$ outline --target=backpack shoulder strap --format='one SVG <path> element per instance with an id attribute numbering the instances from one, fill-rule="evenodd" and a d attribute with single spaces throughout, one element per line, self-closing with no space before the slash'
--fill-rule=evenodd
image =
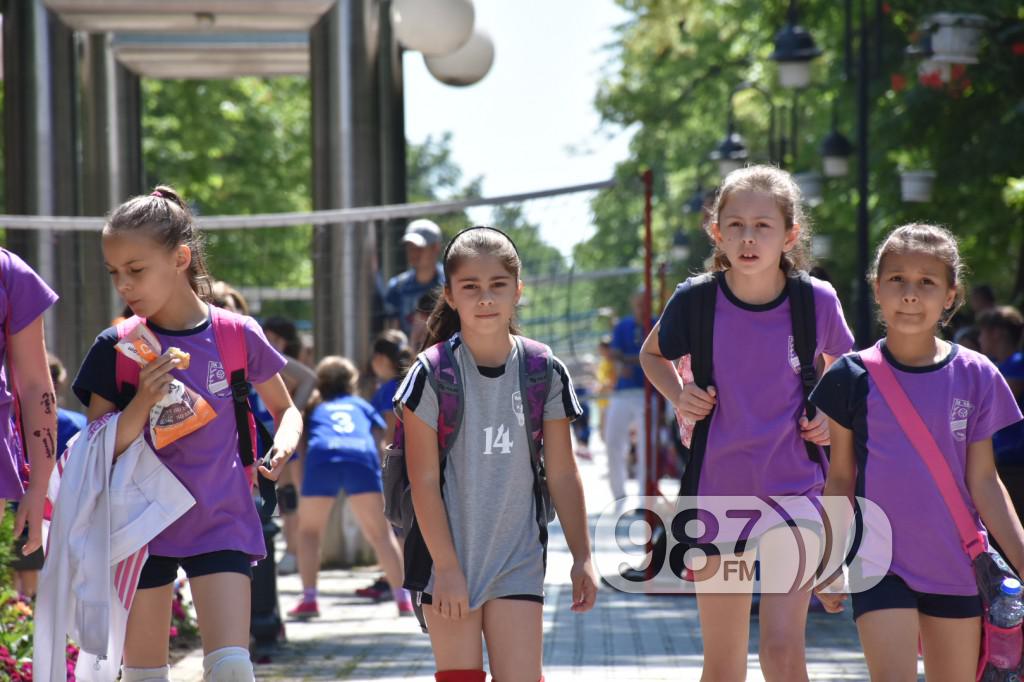
<path id="1" fill-rule="evenodd" d="M 209 310 L 218 352 L 224 367 L 226 375 L 230 378 L 238 370 L 242 371 L 243 377 L 247 377 L 248 364 L 247 359 L 247 352 L 244 329 L 245 325 L 245 316 L 210 305 Z"/>
<path id="2" fill-rule="evenodd" d="M 790 302 L 791 325 L 794 350 L 797 357 L 804 399 L 804 410 L 808 419 L 813 419 L 818 411 L 809 399 L 810 395 L 817 383 L 818 378 L 814 363 L 817 343 L 815 306 L 813 285 L 809 275 L 802 270 L 787 278 L 787 291 Z M 804 441 L 809 458 L 815 462 L 822 463 L 821 451 L 818 446 L 808 441 Z"/>
<path id="3" fill-rule="evenodd" d="M 262 422 L 254 418 L 249 398 L 252 387 L 248 379 L 248 362 L 245 332 L 246 317 L 213 305 L 207 305 L 218 354 L 224 367 L 225 373 L 229 380 L 238 438 L 238 453 L 243 466 L 249 471 L 263 453 L 257 451 L 258 440 L 257 428 L 268 445 L 273 443 L 273 436 Z M 277 504 L 276 486 L 274 482 L 256 473 L 259 494 L 262 501 L 260 508 L 261 518 L 270 518 Z"/>
<path id="4" fill-rule="evenodd" d="M 421 356 L 426 362 L 428 371 L 427 376 L 435 392 L 438 403 L 438 417 L 437 428 L 439 451 L 442 463 L 454 445 L 463 418 L 464 401 L 462 393 L 463 385 L 461 374 L 454 352 L 459 337 L 456 336 L 427 348 Z"/>
<path id="5" fill-rule="evenodd" d="M 122 394 L 136 390 L 139 382 L 140 366 L 124 354 L 115 350 L 115 383 L 118 391 Z M 136 315 L 134 315 L 116 324 L 117 340 L 123 339 L 138 327 L 145 324 L 146 320 Z"/>
<path id="6" fill-rule="evenodd" d="M 790 303 L 794 349 L 800 364 L 800 374 L 805 396 L 809 396 L 817 382 L 816 372 L 814 366 L 814 358 L 816 347 L 816 323 L 813 285 L 807 272 L 800 271 L 787 279 L 787 286 Z"/>
<path id="7" fill-rule="evenodd" d="M 543 449 L 543 418 L 545 405 L 553 377 L 553 356 L 549 347 L 537 341 L 521 336 L 514 337 L 519 357 L 519 379 L 523 410 L 527 429 L 530 435 L 530 448 L 532 460 L 536 463 L 541 462 Z"/>
<path id="8" fill-rule="evenodd" d="M 701 274 L 690 278 L 683 285 L 684 291 L 688 291 L 686 310 L 686 326 L 690 349 L 690 362 L 694 380 L 698 387 L 705 389 L 711 385 L 713 373 L 715 310 L 720 279 L 723 272 Z M 710 415 L 694 424 L 690 446 L 690 455 L 680 483 L 680 495 L 697 495 L 705 451 L 712 419 Z"/>
<path id="9" fill-rule="evenodd" d="M 255 460 L 255 425 L 248 399 L 251 386 L 248 381 L 247 372 L 247 357 L 244 330 L 244 317 L 209 304 L 208 308 L 218 354 L 220 358 L 230 385 L 238 435 L 239 456 L 244 466 L 251 466 Z"/>
<path id="10" fill-rule="evenodd" d="M 720 273 L 705 273 L 688 279 L 690 296 L 687 308 L 687 328 L 690 346 L 691 365 L 696 385 L 705 389 L 711 384 L 713 367 L 713 341 L 715 309 Z"/>

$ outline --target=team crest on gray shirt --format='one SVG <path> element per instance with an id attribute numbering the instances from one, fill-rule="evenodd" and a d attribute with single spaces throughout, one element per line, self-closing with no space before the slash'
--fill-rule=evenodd
<path id="1" fill-rule="evenodd" d="M 520 391 L 516 391 L 512 394 L 513 404 L 513 410 L 517 418 L 519 426 L 525 426 L 525 421 L 522 400 Z"/>

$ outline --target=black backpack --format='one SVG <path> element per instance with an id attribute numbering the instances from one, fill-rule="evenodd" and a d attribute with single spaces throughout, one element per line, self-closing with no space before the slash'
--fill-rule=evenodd
<path id="1" fill-rule="evenodd" d="M 715 307 L 719 282 L 725 273 L 717 272 L 697 275 L 680 284 L 678 288 L 688 299 L 686 325 L 690 343 L 690 362 L 695 384 L 705 390 L 711 385 Z M 816 347 L 816 322 L 813 286 L 809 275 L 803 271 L 797 271 L 787 277 L 786 285 L 790 303 L 794 349 L 799 362 L 807 419 L 815 418 L 816 408 L 808 399 L 817 382 L 817 374 L 814 364 L 814 354 Z M 696 496 L 713 412 L 694 425 L 690 446 L 690 457 L 681 480 L 680 495 Z M 822 448 L 808 441 L 804 441 L 809 459 L 825 467 L 829 448 Z"/>

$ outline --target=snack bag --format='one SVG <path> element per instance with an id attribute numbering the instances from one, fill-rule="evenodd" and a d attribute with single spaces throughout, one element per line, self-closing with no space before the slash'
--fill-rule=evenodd
<path id="1" fill-rule="evenodd" d="M 154 448 L 159 449 L 195 431 L 216 418 L 216 413 L 206 400 L 175 378 L 168 387 L 167 395 L 154 405 L 150 412 L 149 423 L 151 440 Z M 142 366 L 158 358 L 161 352 L 159 341 L 145 325 L 141 324 L 116 343 L 115 349 Z M 170 348 L 172 355 L 182 361 L 178 369 L 188 369 L 189 355 L 175 348 Z"/>

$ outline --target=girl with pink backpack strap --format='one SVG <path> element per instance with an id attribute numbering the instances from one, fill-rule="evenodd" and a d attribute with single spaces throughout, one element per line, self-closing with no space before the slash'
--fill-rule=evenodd
<path id="1" fill-rule="evenodd" d="M 569 422 L 581 413 L 566 367 L 543 346 L 517 335 L 512 319 L 522 293 L 521 264 L 515 245 L 505 233 L 485 226 L 460 231 L 448 244 L 443 259 L 446 285 L 429 320 L 426 349 L 413 365 L 394 398 L 402 426 L 395 431 L 405 453 L 399 470 L 392 451 L 385 466 L 385 480 L 406 469 L 411 493 L 411 513 L 398 513 L 402 491 L 397 489 L 385 514 L 405 529 L 405 585 L 418 593 L 435 656 L 437 682 L 484 682 L 482 637 L 486 639 L 491 672 L 495 680 L 542 680 L 542 629 L 548 516 L 543 512 L 549 492 L 574 560 L 571 571 L 573 612 L 590 611 L 596 599 L 597 576 L 593 564 L 582 486 L 571 446 Z M 529 394 L 535 390 L 544 391 L 539 401 Z"/>
<path id="2" fill-rule="evenodd" d="M 43 313 L 57 301 L 58 297 L 44 281 L 16 254 L 0 247 L 0 321 L 3 325 L 3 335 L 0 339 L 0 520 L 4 514 L 7 500 L 19 501 L 14 531 L 17 539 L 26 528 L 29 536 L 22 550 L 27 557 L 42 546 L 42 525 L 48 480 L 57 457 L 57 405 L 48 365 L 44 336 Z"/>
<path id="3" fill-rule="evenodd" d="M 168 637 L 173 582 L 180 566 L 186 571 L 197 610 L 204 651 L 204 680 L 253 680 L 253 668 L 249 658 L 251 566 L 266 556 L 262 526 L 252 499 L 255 432 L 247 401 L 251 382 L 278 425 L 270 451 L 258 467 L 262 490 L 270 488 L 298 444 L 303 423 L 278 372 L 286 365 L 253 318 L 213 308 L 201 237 L 188 207 L 172 188 L 160 186 L 151 195 L 132 198 L 114 210 L 102 231 L 103 257 L 117 292 L 136 315 L 98 335 L 72 386 L 93 422 L 109 412 L 121 411 L 114 453 L 115 458 L 142 434 L 166 466 L 195 498 L 196 504 L 149 543 L 149 555 L 138 576 L 138 586 L 129 615 L 121 678 L 124 682 L 168 680 Z M 126 361 L 119 351 L 131 339 L 143 366 Z M 206 423 L 195 428 L 201 405 Z M 169 394 L 182 399 L 165 407 Z"/>
<path id="4" fill-rule="evenodd" d="M 1021 628 L 994 628 L 988 617 L 1003 578 L 1024 569 L 1024 530 L 995 469 L 992 434 L 1023 419 L 1017 403 L 995 365 L 985 356 L 937 337 L 937 328 L 947 323 L 964 299 L 963 267 L 954 236 L 947 229 L 927 224 L 909 224 L 895 229 L 879 247 L 870 277 L 887 336 L 862 353 L 843 356 L 822 378 L 810 399 L 830 417 L 831 464 L 824 495 L 864 498 L 880 507 L 891 524 L 892 556 L 889 566 L 877 565 L 852 590 L 853 613 L 872 679 L 915 680 L 920 645 L 928 680 L 1012 680 L 1021 672 Z M 839 611 L 848 596 L 825 585 L 818 594 L 828 611 Z M 988 546 L 989 532 L 997 540 L 1010 566 Z"/>

